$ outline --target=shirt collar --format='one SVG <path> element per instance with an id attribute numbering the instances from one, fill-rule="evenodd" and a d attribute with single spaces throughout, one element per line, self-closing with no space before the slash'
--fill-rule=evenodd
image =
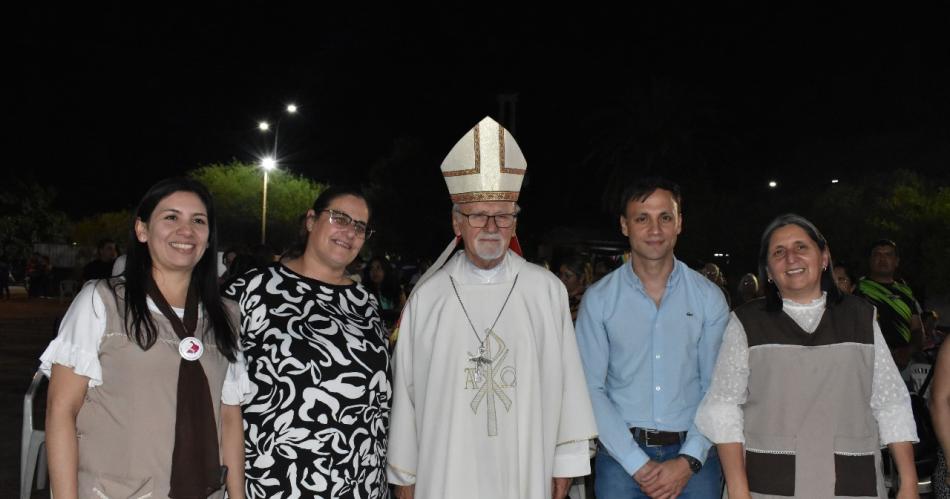
<path id="1" fill-rule="evenodd" d="M 674 257 L 673 264 L 673 269 L 668 277 L 666 285 L 667 289 L 672 289 L 676 287 L 682 278 L 684 264 Z M 623 264 L 625 268 L 624 274 L 628 280 L 629 284 L 639 289 L 643 289 L 643 285 L 641 280 L 637 274 L 633 271 L 633 264 L 631 260 Z"/>

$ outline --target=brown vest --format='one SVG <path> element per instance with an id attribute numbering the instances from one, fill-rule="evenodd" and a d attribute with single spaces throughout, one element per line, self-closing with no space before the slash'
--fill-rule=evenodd
<path id="1" fill-rule="evenodd" d="M 159 313 L 153 313 L 152 317 L 158 329 L 158 341 L 146 352 L 127 338 L 123 325 L 124 302 L 113 295 L 104 282 L 99 282 L 96 290 L 106 306 L 106 328 L 99 350 L 103 384 L 89 389 L 78 415 L 76 424 L 79 443 L 79 463 L 78 486 L 80 499 L 163 499 L 168 497 L 172 454 L 174 443 L 179 360 L 178 339 L 168 320 Z M 203 337 L 205 319 L 200 317 L 196 333 L 205 344 L 205 351 L 200 360 L 209 382 L 219 436 L 221 393 L 229 362 L 218 351 L 212 339 Z M 239 326 L 236 304 L 225 300 L 226 308 L 235 328 Z M 222 498 L 224 491 L 219 491 L 209 497 Z"/>
<path id="2" fill-rule="evenodd" d="M 885 497 L 880 465 L 878 428 L 869 406 L 874 365 L 873 308 L 859 299 L 847 295 L 843 301 L 826 309 L 814 333 L 806 333 L 785 312 L 766 312 L 763 298 L 737 308 L 736 313 L 746 332 L 749 348 L 748 400 L 743 407 L 746 444 L 746 466 L 750 489 L 755 497 L 793 497 L 810 498 L 846 497 Z"/>

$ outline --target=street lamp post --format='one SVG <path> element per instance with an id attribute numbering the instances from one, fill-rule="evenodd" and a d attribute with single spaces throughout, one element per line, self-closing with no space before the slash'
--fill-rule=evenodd
<path id="1" fill-rule="evenodd" d="M 277 147 L 279 135 L 279 129 L 283 116 L 280 116 L 274 126 L 274 139 L 273 148 L 270 155 L 274 158 L 278 157 Z M 268 132 L 271 128 L 270 122 L 263 120 L 258 123 L 258 127 L 261 132 Z M 291 103 L 287 105 L 285 109 L 286 113 L 292 115 L 296 114 L 298 109 L 296 105 Z"/>
<path id="2" fill-rule="evenodd" d="M 265 244 L 266 240 L 266 227 L 267 205 L 268 172 L 276 167 L 276 160 L 272 157 L 265 157 L 260 164 L 264 172 L 263 182 L 262 209 L 261 240 L 261 244 Z"/>
<path id="3" fill-rule="evenodd" d="M 282 119 L 282 115 L 277 121 L 274 127 L 274 141 L 270 156 L 263 158 L 260 165 L 264 172 L 262 192 L 262 212 L 261 235 L 261 244 L 266 244 L 266 232 L 267 198 L 268 176 L 269 171 L 277 167 L 277 159 L 278 155 L 277 151 L 279 128 Z M 261 132 L 268 132 L 272 126 L 266 121 L 260 121 L 257 126 Z M 297 110 L 297 106 L 291 103 L 286 106 L 285 111 L 289 114 L 296 114 Z"/>

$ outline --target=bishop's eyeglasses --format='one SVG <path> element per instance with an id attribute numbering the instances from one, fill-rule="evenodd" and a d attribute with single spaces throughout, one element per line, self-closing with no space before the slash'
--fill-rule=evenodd
<path id="1" fill-rule="evenodd" d="M 360 221 L 354 221 L 352 217 L 345 213 L 331 209 L 325 209 L 320 212 L 327 212 L 331 224 L 346 228 L 352 227 L 356 236 L 368 239 L 372 236 L 375 230 L 368 228 L 367 223 Z"/>
<path id="2" fill-rule="evenodd" d="M 489 219 L 494 219 L 495 225 L 499 228 L 508 228 L 512 227 L 517 217 L 517 213 L 507 213 L 491 215 L 478 213 L 472 214 L 465 213 L 460 210 L 457 210 L 458 213 L 466 217 L 470 226 L 474 228 L 483 228 L 487 226 Z"/>

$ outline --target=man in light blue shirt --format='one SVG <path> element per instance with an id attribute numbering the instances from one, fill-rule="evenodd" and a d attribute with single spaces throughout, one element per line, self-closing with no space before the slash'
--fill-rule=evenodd
<path id="1" fill-rule="evenodd" d="M 630 240 L 631 260 L 596 283 L 584 295 L 576 324 L 577 338 L 600 436 L 595 475 L 595 492 L 598 499 L 645 497 L 684 497 L 711 498 L 720 496 L 721 469 L 714 447 L 693 425 L 694 414 L 709 385 L 729 312 L 720 288 L 675 258 L 673 252 L 682 224 L 680 187 L 666 179 L 644 179 L 626 189 L 622 201 L 621 230 Z"/>

